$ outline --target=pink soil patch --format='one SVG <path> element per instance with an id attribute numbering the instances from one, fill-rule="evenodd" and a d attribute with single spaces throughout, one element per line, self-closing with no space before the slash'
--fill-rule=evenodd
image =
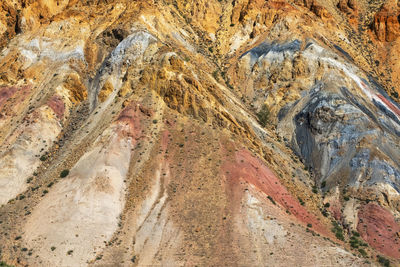
<path id="1" fill-rule="evenodd" d="M 60 96 L 56 95 L 53 95 L 49 100 L 47 104 L 55 113 L 59 119 L 62 119 L 65 111 L 65 105 Z"/>
<path id="2" fill-rule="evenodd" d="M 223 166 L 223 170 L 228 179 L 237 182 L 241 179 L 253 185 L 261 191 L 272 198 L 276 202 L 296 217 L 297 219 L 305 224 L 312 224 L 312 229 L 327 236 L 333 236 L 329 231 L 327 231 L 314 215 L 310 214 L 287 190 L 273 172 L 266 167 L 261 160 L 255 157 L 247 150 L 243 149 L 235 154 L 236 162 L 226 162 Z"/>
<path id="3" fill-rule="evenodd" d="M 11 98 L 16 92 L 20 90 L 21 92 L 22 93 L 18 95 L 18 101 L 22 101 L 29 92 L 29 88 L 30 89 L 33 87 L 29 85 L 26 85 L 26 86 L 19 87 L 21 88 L 15 86 L 9 87 L 8 86 L 2 87 L 0 89 L 0 111 L 3 108 L 7 100 Z"/>
<path id="4" fill-rule="evenodd" d="M 376 96 L 385 103 L 389 108 L 391 110 L 398 116 L 400 117 L 400 110 L 392 103 L 383 96 L 379 94 Z"/>
<path id="5" fill-rule="evenodd" d="M 399 259 L 400 257 L 400 246 L 399 242 L 400 228 L 399 224 L 395 220 L 394 216 L 389 211 L 374 203 L 369 203 L 363 206 L 362 206 L 358 214 L 359 220 L 357 229 L 363 239 L 372 247 L 384 254 L 391 257 Z"/>
<path id="6" fill-rule="evenodd" d="M 152 111 L 145 108 L 139 104 L 135 102 L 131 102 L 127 107 L 123 109 L 120 115 L 117 120 L 117 121 L 121 123 L 129 126 L 129 131 L 124 133 L 133 138 L 136 139 L 140 138 L 142 135 L 141 126 L 140 122 L 144 115 L 145 116 L 149 118 L 153 115 Z"/>
<path id="7" fill-rule="evenodd" d="M 4 87 L 0 88 L 0 109 L 2 108 L 6 101 L 14 95 L 18 88 L 16 87 Z"/>
<path id="8" fill-rule="evenodd" d="M 332 215 L 336 220 L 341 221 L 342 219 L 341 205 L 339 201 L 335 201 L 332 203 L 331 201 L 330 206 L 328 209 Z"/>
<path id="9" fill-rule="evenodd" d="M 162 134 L 161 143 L 161 147 L 164 152 L 166 151 L 169 144 L 169 136 L 170 132 L 168 130 L 164 130 L 164 132 Z"/>

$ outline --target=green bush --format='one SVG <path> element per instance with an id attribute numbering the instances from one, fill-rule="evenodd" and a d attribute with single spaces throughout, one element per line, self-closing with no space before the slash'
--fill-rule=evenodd
<path id="1" fill-rule="evenodd" d="M 368 256 L 367 255 L 366 251 L 364 249 L 360 248 L 359 250 L 358 248 L 359 253 L 364 257 Z"/>
<path id="2" fill-rule="evenodd" d="M 389 267 L 390 265 L 390 261 L 384 257 L 379 255 L 377 256 L 378 258 L 378 262 L 382 265 L 386 267 Z"/>
<path id="3" fill-rule="evenodd" d="M 217 81 L 219 81 L 218 70 L 215 70 L 212 74 L 213 78 Z"/>
<path id="4" fill-rule="evenodd" d="M 352 235 L 357 236 L 355 237 L 360 237 L 360 234 L 358 232 L 354 231 L 352 231 Z"/>
<path id="5" fill-rule="evenodd" d="M 275 205 L 276 205 L 276 203 L 272 197 L 271 196 L 267 196 L 268 199 Z"/>
<path id="6" fill-rule="evenodd" d="M 352 248 L 359 248 L 359 245 L 358 240 L 354 239 L 356 240 L 352 239 L 354 240 L 350 240 L 350 244 Z"/>
<path id="7" fill-rule="evenodd" d="M 261 109 L 257 114 L 257 117 L 260 123 L 265 128 L 269 121 L 270 113 L 268 106 L 264 104 Z"/>
<path id="8" fill-rule="evenodd" d="M 340 241 L 344 241 L 344 236 L 342 232 L 337 232 L 335 235 L 337 239 L 342 240 Z"/>
<path id="9" fill-rule="evenodd" d="M 66 169 L 62 171 L 61 170 L 60 176 L 61 178 L 65 178 L 67 175 L 68 177 L 69 171 L 70 170 Z"/>
<path id="10" fill-rule="evenodd" d="M 6 263 L 2 261 L 0 261 L 0 267 L 14 267 L 10 265 L 9 265 Z"/>
<path id="11" fill-rule="evenodd" d="M 42 155 L 40 158 L 41 161 L 46 161 L 47 157 L 46 155 Z"/>
<path id="12" fill-rule="evenodd" d="M 312 191 L 315 195 L 316 194 L 318 193 L 318 190 L 315 188 L 313 188 Z"/>
<path id="13" fill-rule="evenodd" d="M 134 264 L 136 260 L 136 258 L 135 254 L 131 259 L 131 260 Z"/>

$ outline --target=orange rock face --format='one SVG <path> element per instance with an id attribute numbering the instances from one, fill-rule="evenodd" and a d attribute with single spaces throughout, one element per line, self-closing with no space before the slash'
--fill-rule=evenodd
<path id="1" fill-rule="evenodd" d="M 384 41 L 388 42 L 392 42 L 396 40 L 400 35 L 400 13 L 397 8 L 390 9 L 385 7 L 375 15 L 373 27 L 375 33 L 379 41 L 384 42 Z"/>
<path id="2" fill-rule="evenodd" d="M 331 14 L 329 12 L 324 6 L 319 4 L 317 1 L 313 0 L 298 0 L 294 2 L 297 4 L 303 6 L 307 8 L 320 18 L 323 19 L 328 19 L 332 18 Z"/>
<path id="3" fill-rule="evenodd" d="M 355 11 L 358 9 L 357 1 L 353 0 L 340 0 L 338 4 L 338 8 L 342 11 L 348 13 Z"/>

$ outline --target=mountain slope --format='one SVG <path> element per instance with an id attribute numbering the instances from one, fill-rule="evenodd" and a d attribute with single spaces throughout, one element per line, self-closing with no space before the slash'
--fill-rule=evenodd
<path id="1" fill-rule="evenodd" d="M 361 266 L 389 262 L 399 264 L 400 112 L 396 66 L 398 36 L 397 3 L 374 1 L 264 1 L 254 0 L 228 1 L 28 1 L 20 0 L 2 4 L 0 72 L 0 260 L 18 266 L 242 265 L 247 266 Z"/>

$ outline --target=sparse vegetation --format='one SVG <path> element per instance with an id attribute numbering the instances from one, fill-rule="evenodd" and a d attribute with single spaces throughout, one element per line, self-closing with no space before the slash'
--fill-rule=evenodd
<path id="1" fill-rule="evenodd" d="M 37 190 L 38 188 L 39 190 L 39 186 L 35 186 L 37 187 L 31 187 L 31 190 L 32 192 Z"/>
<path id="2" fill-rule="evenodd" d="M 264 104 L 261 109 L 257 114 L 257 116 L 258 120 L 263 127 L 266 127 L 269 121 L 270 113 L 268 106 L 265 104 Z"/>
<path id="3" fill-rule="evenodd" d="M 131 259 L 132 262 L 134 263 L 136 260 L 136 256 L 133 256 Z"/>
<path id="4" fill-rule="evenodd" d="M 378 255 L 377 258 L 378 258 L 378 262 L 383 266 L 388 267 L 390 266 L 390 261 L 384 257 L 380 255 Z"/>
<path id="5" fill-rule="evenodd" d="M 0 261 L 0 267 L 14 267 L 12 265 L 8 265 L 8 264 L 2 261 Z"/>
<path id="6" fill-rule="evenodd" d="M 300 198 L 298 198 L 299 201 L 302 206 L 306 205 L 305 204 L 305 202 Z"/>
<path id="7" fill-rule="evenodd" d="M 340 241 L 344 241 L 343 229 L 341 227 L 336 221 L 332 221 L 333 228 L 331 230 L 335 235 L 337 239 L 342 240 Z"/>
<path id="8" fill-rule="evenodd" d="M 308 223 L 307 226 L 308 228 L 312 228 L 312 224 L 310 223 Z"/>
<path id="9" fill-rule="evenodd" d="M 329 208 L 330 207 L 330 203 L 328 202 L 324 204 L 324 206 L 325 208 Z"/>
<path id="10" fill-rule="evenodd" d="M 312 188 L 312 192 L 315 194 L 319 193 L 318 192 L 318 190 L 316 186 L 314 185 Z"/>
<path id="11" fill-rule="evenodd" d="M 42 155 L 40 158 L 41 161 L 46 161 L 47 157 L 46 155 Z"/>
<path id="12" fill-rule="evenodd" d="M 72 255 L 73 251 L 74 250 L 69 250 L 67 253 L 67 255 Z"/>
<path id="13" fill-rule="evenodd" d="M 344 200 L 347 201 L 349 201 L 350 198 L 348 196 L 344 196 Z"/>
<path id="14" fill-rule="evenodd" d="M 326 181 L 323 181 L 321 184 L 321 188 L 327 187 L 326 186 Z"/>
<path id="15" fill-rule="evenodd" d="M 364 249 L 360 248 L 359 250 L 358 248 L 359 253 L 364 257 L 368 256 L 367 255 L 367 253 Z"/>
<path id="16" fill-rule="evenodd" d="M 354 248 L 359 248 L 359 240 L 354 237 L 351 237 L 350 242 L 351 247 Z"/>
<path id="17" fill-rule="evenodd" d="M 65 178 L 67 175 L 68 177 L 69 171 L 70 170 L 66 169 L 62 171 L 61 170 L 60 176 L 61 178 Z"/>
<path id="18" fill-rule="evenodd" d="M 358 237 L 360 237 L 360 234 L 358 232 L 354 231 L 352 231 L 352 235 Z"/>

